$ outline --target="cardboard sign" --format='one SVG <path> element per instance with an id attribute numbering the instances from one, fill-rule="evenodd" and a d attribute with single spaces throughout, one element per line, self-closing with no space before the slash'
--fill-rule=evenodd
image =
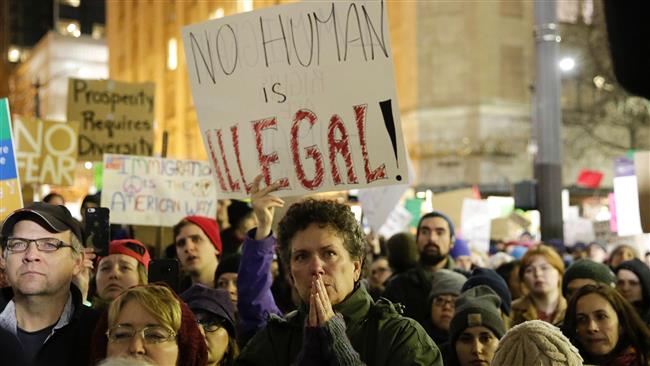
<path id="1" fill-rule="evenodd" d="M 208 155 L 214 171 L 220 198 L 247 198 L 253 178 L 262 172 L 266 184 L 279 181 L 283 189 L 277 195 L 286 196 L 404 183 L 408 181 L 407 165 L 396 93 L 385 3 L 379 1 L 303 2 L 267 8 L 183 27 L 183 40 L 194 101 Z"/>
<path id="2" fill-rule="evenodd" d="M 12 136 L 9 106 L 6 97 L 0 100 L 0 222 L 6 218 L 11 212 L 22 207 L 22 195 L 20 181 L 19 181 Z"/>
<path id="3" fill-rule="evenodd" d="M 216 193 L 211 170 L 208 162 L 191 160 L 178 160 L 136 156 L 105 154 L 103 169 L 103 189 L 101 206 L 110 208 L 111 223 L 163 226 L 171 227 L 186 216 L 195 215 L 215 218 L 216 214 Z"/>
<path id="4" fill-rule="evenodd" d="M 109 80 L 87 80 L 70 78 L 68 85 L 67 120 L 80 122 L 79 141 L 78 147 L 79 153 L 79 159 L 95 161 L 101 161 L 103 153 L 111 153 L 129 155 L 151 156 L 153 152 L 154 140 L 154 95 L 155 85 L 151 83 L 128 83 Z"/>
<path id="5" fill-rule="evenodd" d="M 14 138 L 16 150 L 16 158 L 22 183 L 30 183 L 53 184 L 61 186 L 70 186 L 74 185 L 77 156 L 78 124 L 74 122 L 69 123 L 45 121 L 37 119 L 20 117 L 14 119 Z"/>
<path id="6" fill-rule="evenodd" d="M 434 211 L 442 212 L 448 216 L 457 227 L 461 221 L 461 215 L 465 199 L 476 199 L 476 193 L 470 188 L 464 188 L 462 189 L 454 190 L 441 193 L 437 193 L 432 196 L 432 207 Z"/>

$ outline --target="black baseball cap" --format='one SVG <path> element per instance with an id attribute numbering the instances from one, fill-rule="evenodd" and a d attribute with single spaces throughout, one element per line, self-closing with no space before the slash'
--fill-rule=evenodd
<path id="1" fill-rule="evenodd" d="M 28 220 L 36 222 L 44 228 L 49 231 L 57 233 L 69 230 L 81 241 L 83 240 L 81 226 L 78 221 L 74 218 L 66 207 L 62 205 L 55 205 L 43 202 L 34 202 L 26 207 L 14 211 L 4 220 L 1 230 L 1 235 L 5 238 L 11 235 L 14 227 L 17 222 L 24 220 Z"/>

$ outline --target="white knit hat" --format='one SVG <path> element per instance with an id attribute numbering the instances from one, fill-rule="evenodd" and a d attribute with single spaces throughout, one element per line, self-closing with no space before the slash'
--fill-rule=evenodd
<path id="1" fill-rule="evenodd" d="M 531 320 L 520 324 L 510 329 L 500 341 L 492 362 L 492 366 L 510 366 L 514 365 L 527 366 L 583 366 L 583 360 L 578 350 L 561 332 L 558 328 L 546 322 L 538 320 Z"/>

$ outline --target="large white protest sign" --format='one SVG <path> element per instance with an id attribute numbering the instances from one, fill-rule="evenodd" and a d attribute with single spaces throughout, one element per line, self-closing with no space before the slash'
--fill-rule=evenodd
<path id="1" fill-rule="evenodd" d="M 272 7 L 183 27 L 183 40 L 194 101 L 208 155 L 213 168 L 220 198 L 239 198 L 247 196 L 254 177 L 262 172 L 266 185 L 278 180 L 284 189 L 278 194 L 284 196 L 394 184 L 405 184 L 408 174 L 396 93 L 385 3 L 381 1 L 304 2 Z"/>
<path id="2" fill-rule="evenodd" d="M 173 226 L 186 216 L 195 215 L 214 218 L 216 214 L 216 192 L 211 170 L 208 162 L 191 160 L 178 160 L 137 156 L 105 154 L 104 159 L 102 206 L 111 209 L 111 223 L 163 226 Z"/>
<path id="3" fill-rule="evenodd" d="M 489 249 L 491 222 L 490 212 L 491 210 L 490 205 L 487 200 L 469 199 L 465 198 L 462 203 L 461 220 L 461 228 L 462 238 L 468 241 L 471 247 L 484 253 L 487 253 Z"/>
<path id="4" fill-rule="evenodd" d="M 371 229 L 376 233 L 380 233 L 380 229 L 386 224 L 388 219 L 393 216 L 390 226 L 394 228 L 400 227 L 399 230 L 403 231 L 408 228 L 408 221 L 402 226 L 402 221 L 406 220 L 407 215 L 403 212 L 404 208 L 399 205 L 401 198 L 408 189 L 415 175 L 411 161 L 407 157 L 408 173 L 410 178 L 407 184 L 388 186 L 367 188 L 359 190 L 358 194 L 358 198 L 363 210 L 363 212 Z M 412 216 L 409 212 L 408 216 L 410 221 Z"/>

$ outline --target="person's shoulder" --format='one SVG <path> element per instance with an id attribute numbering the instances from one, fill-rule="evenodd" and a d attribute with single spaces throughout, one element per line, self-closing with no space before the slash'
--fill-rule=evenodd
<path id="1" fill-rule="evenodd" d="M 513 310 L 522 311 L 526 311 L 532 304 L 529 299 L 528 296 L 523 296 L 519 298 L 512 301 L 511 308 Z"/>
<path id="2" fill-rule="evenodd" d="M 303 320 L 300 315 L 299 311 L 295 310 L 281 316 L 274 314 L 269 314 L 269 318 L 265 327 L 260 330 L 261 331 L 273 333 L 276 332 L 280 332 L 292 329 L 302 329 L 303 325 Z"/>
<path id="3" fill-rule="evenodd" d="M 418 284 L 431 278 L 432 276 L 431 274 L 427 274 L 424 270 L 418 267 L 414 267 L 404 272 L 397 274 L 389 279 L 387 286 L 393 285 L 412 284 Z"/>
<path id="4" fill-rule="evenodd" d="M 384 298 L 381 298 L 371 306 L 368 315 L 369 318 L 375 318 L 379 320 L 383 328 L 390 329 L 391 332 L 401 328 L 409 329 L 426 335 L 426 332 L 419 322 L 413 319 L 404 315 L 404 306 L 400 303 L 394 303 L 389 300 Z"/>
<path id="5" fill-rule="evenodd" d="M 5 287 L 0 289 L 0 312 L 4 309 L 9 302 L 13 299 L 13 289 L 10 287 Z"/>

